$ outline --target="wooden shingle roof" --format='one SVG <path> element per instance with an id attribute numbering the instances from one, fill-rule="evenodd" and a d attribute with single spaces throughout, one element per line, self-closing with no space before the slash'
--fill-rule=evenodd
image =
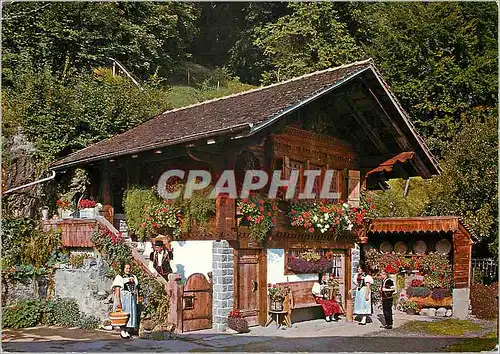
<path id="1" fill-rule="evenodd" d="M 164 112 L 136 127 L 71 154 L 52 164 L 49 168 L 56 170 L 72 167 L 92 162 L 161 148 L 229 134 L 249 136 L 268 126 L 289 113 L 330 92 L 366 72 L 371 74 L 382 86 L 389 103 L 396 106 L 396 110 L 402 117 L 405 128 L 413 142 L 412 148 L 425 161 L 426 169 L 422 173 L 428 176 L 439 173 L 439 168 L 422 139 L 418 134 L 404 111 L 391 92 L 387 84 L 382 80 L 371 59 L 316 72 L 268 86 L 185 107 Z"/>

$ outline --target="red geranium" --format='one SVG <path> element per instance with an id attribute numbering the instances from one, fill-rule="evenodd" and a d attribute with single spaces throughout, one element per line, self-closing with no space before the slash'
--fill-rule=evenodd
<path id="1" fill-rule="evenodd" d="M 94 201 L 89 199 L 81 199 L 78 205 L 79 209 L 92 208 L 93 208 L 98 204 Z"/>

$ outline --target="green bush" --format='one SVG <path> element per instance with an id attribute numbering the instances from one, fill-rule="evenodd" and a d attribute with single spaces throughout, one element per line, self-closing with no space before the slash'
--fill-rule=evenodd
<path id="1" fill-rule="evenodd" d="M 91 257 L 91 256 L 85 253 L 80 254 L 72 255 L 69 260 L 69 264 L 73 267 L 75 268 L 79 268 L 83 266 L 84 262 L 84 260 Z"/>
<path id="2" fill-rule="evenodd" d="M 101 323 L 101 320 L 93 315 L 89 315 L 82 313 L 80 319 L 78 323 L 78 327 L 85 329 L 95 329 L 99 327 Z"/>
<path id="3" fill-rule="evenodd" d="M 424 298 L 429 296 L 431 293 L 431 289 L 427 288 L 429 287 L 422 286 L 424 287 L 409 287 L 407 288 L 407 292 L 408 296 L 415 297 L 420 297 Z"/>
<path id="4" fill-rule="evenodd" d="M 470 295 L 472 311 L 472 314 L 481 319 L 493 319 L 498 317 L 498 282 L 491 285 L 475 284 L 471 285 Z"/>
<path id="5" fill-rule="evenodd" d="M 130 231 L 135 233 L 140 241 L 144 241 L 148 236 L 148 230 L 141 224 L 144 222 L 151 207 L 156 205 L 161 202 L 152 189 L 149 189 L 137 187 L 132 188 L 127 190 L 124 196 L 123 203 L 125 211 L 127 225 Z"/>
<path id="6" fill-rule="evenodd" d="M 14 304 L 3 309 L 2 314 L 2 325 L 6 328 L 25 328 L 37 326 L 41 323 L 45 307 L 45 302 L 38 300 L 22 300 Z"/>
<path id="7" fill-rule="evenodd" d="M 80 313 L 79 306 L 75 299 L 69 298 L 57 298 L 48 302 L 45 308 L 45 324 L 50 325 L 57 325 L 67 327 L 75 327 L 80 325 L 80 321 L 81 317 Z"/>

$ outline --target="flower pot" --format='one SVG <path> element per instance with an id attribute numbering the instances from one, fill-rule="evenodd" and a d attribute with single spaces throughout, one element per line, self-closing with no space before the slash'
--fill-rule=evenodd
<path id="1" fill-rule="evenodd" d="M 228 325 L 229 328 L 238 332 L 239 333 L 245 333 L 249 331 L 248 328 L 248 323 L 246 319 L 244 318 L 239 318 L 229 317 L 227 321 Z"/>
<path id="2" fill-rule="evenodd" d="M 283 300 L 271 300 L 270 305 L 270 310 L 273 311 L 283 311 Z"/>
<path id="3" fill-rule="evenodd" d="M 94 208 L 83 208 L 85 209 L 81 209 L 79 213 L 80 213 L 80 218 L 87 218 L 92 219 L 96 217 L 96 209 Z"/>
<path id="4" fill-rule="evenodd" d="M 67 219 L 72 218 L 73 211 L 65 209 L 59 209 L 59 214 L 61 219 Z"/>
<path id="5" fill-rule="evenodd" d="M 416 315 L 417 313 L 415 309 L 409 309 L 405 311 L 407 312 L 406 313 L 409 315 Z"/>

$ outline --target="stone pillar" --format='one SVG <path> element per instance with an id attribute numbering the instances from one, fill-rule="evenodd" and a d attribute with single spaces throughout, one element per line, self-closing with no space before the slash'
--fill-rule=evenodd
<path id="1" fill-rule="evenodd" d="M 212 268 L 213 292 L 212 312 L 213 318 L 213 328 L 217 331 L 222 332 L 227 329 L 227 315 L 233 310 L 234 300 L 233 277 L 234 273 L 233 252 L 233 248 L 230 247 L 227 241 L 223 240 L 224 241 L 214 241 L 213 244 L 212 254 L 213 259 Z"/>
<path id="2" fill-rule="evenodd" d="M 453 289 L 452 297 L 453 301 L 452 310 L 454 318 L 462 319 L 466 319 L 469 314 L 469 308 L 470 304 L 469 297 L 469 288 L 461 288 L 459 289 Z"/>

